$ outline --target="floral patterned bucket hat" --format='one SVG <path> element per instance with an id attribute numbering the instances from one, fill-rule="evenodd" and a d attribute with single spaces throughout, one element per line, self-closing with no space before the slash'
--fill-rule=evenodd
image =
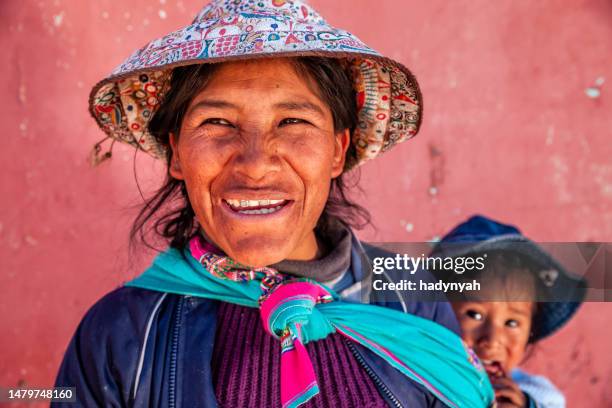
<path id="1" fill-rule="evenodd" d="M 95 85 L 90 94 L 90 112 L 111 140 L 127 143 L 158 158 L 166 158 L 166 149 L 147 130 L 149 122 L 167 91 L 172 69 L 178 66 L 270 57 L 318 56 L 343 59 L 353 80 L 358 106 L 358 124 L 352 136 L 356 157 L 347 167 L 353 167 L 377 156 L 402 142 L 415 136 L 420 127 L 422 112 L 422 97 L 417 81 L 411 72 L 401 64 L 385 57 L 370 48 L 349 32 L 332 27 L 314 10 L 302 0 L 213 0 L 196 17 L 190 25 L 151 42 L 134 53 L 107 78 Z M 111 156 L 110 152 L 101 154 L 101 142 L 95 145 L 92 157 L 94 164 Z"/>

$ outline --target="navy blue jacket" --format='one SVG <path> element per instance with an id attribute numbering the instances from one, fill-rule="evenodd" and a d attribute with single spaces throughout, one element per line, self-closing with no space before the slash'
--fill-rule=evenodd
<path id="1" fill-rule="evenodd" d="M 165 293 L 130 287 L 121 287 L 106 295 L 89 310 L 79 325 L 68 347 L 57 377 L 56 386 L 76 387 L 77 406 L 94 407 L 217 407 L 210 367 L 215 336 L 218 302 L 213 300 Z M 349 341 L 350 349 L 377 386 L 381 394 L 392 407 L 431 407 L 440 408 L 445 406 L 422 386 L 412 381 L 367 349 Z M 458 333 L 459 329 L 450 305 L 445 302 L 414 301 L 414 292 L 386 292 L 368 291 L 369 282 L 363 285 L 363 292 L 371 303 L 402 310 L 437 322 Z M 392 255 L 374 247 L 363 246 L 355 239 L 351 261 L 352 276 L 359 282 L 365 282 L 371 271 L 370 260 L 376 256 Z M 391 282 L 406 278 L 406 274 L 390 271 L 375 278 Z M 51 407 L 75 407 L 74 403 L 52 403 Z M 427 272 L 419 271 L 417 279 L 432 280 Z"/>

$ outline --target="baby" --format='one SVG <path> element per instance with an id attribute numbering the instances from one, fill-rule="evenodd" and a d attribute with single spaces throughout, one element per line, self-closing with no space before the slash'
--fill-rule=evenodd
<path id="1" fill-rule="evenodd" d="M 525 359 L 530 348 L 541 339 L 550 335 L 568 321 L 575 312 L 584 296 L 584 283 L 581 279 L 569 274 L 561 265 L 534 243 L 523 236 L 517 228 L 499 223 L 481 216 L 475 216 L 455 228 L 434 247 L 431 257 L 485 257 L 484 267 L 481 271 L 477 269 L 461 274 L 443 269 L 431 271 L 440 279 L 447 281 L 477 281 L 481 284 L 478 292 L 449 294 L 449 298 L 458 319 L 464 341 L 477 354 L 487 373 L 495 390 L 497 406 L 526 408 L 537 407 L 552 408 L 565 407 L 565 397 L 546 377 L 529 375 L 516 367 Z M 572 301 L 554 301 L 560 299 Z"/>

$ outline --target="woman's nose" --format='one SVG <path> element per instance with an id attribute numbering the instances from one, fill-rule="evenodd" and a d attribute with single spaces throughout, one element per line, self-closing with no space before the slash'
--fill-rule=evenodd
<path id="1" fill-rule="evenodd" d="M 234 171 L 245 177 L 255 181 L 259 181 L 276 172 L 280 171 L 281 167 L 281 162 L 276 144 L 272 141 L 270 135 L 265 132 L 256 130 L 242 133 L 242 141 L 233 161 Z"/>

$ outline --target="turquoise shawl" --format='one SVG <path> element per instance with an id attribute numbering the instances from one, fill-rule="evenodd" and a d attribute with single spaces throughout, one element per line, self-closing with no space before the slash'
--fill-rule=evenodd
<path id="1" fill-rule="evenodd" d="M 339 332 L 368 348 L 412 380 L 424 386 L 449 407 L 464 407 L 477 408 L 490 406 L 495 398 L 487 376 L 474 354 L 467 349 L 460 337 L 443 326 L 432 321 L 391 309 L 373 305 L 347 302 L 340 299 L 338 294 L 325 287 L 326 291 L 332 295 L 333 302 L 315 304 L 306 323 L 301 325 L 300 339 L 304 344 L 324 338 L 335 332 Z M 145 289 L 217 300 L 255 308 L 259 307 L 259 299 L 262 293 L 260 282 L 256 280 L 237 282 L 213 276 L 186 250 L 171 249 L 157 256 L 150 268 L 126 285 Z"/>

